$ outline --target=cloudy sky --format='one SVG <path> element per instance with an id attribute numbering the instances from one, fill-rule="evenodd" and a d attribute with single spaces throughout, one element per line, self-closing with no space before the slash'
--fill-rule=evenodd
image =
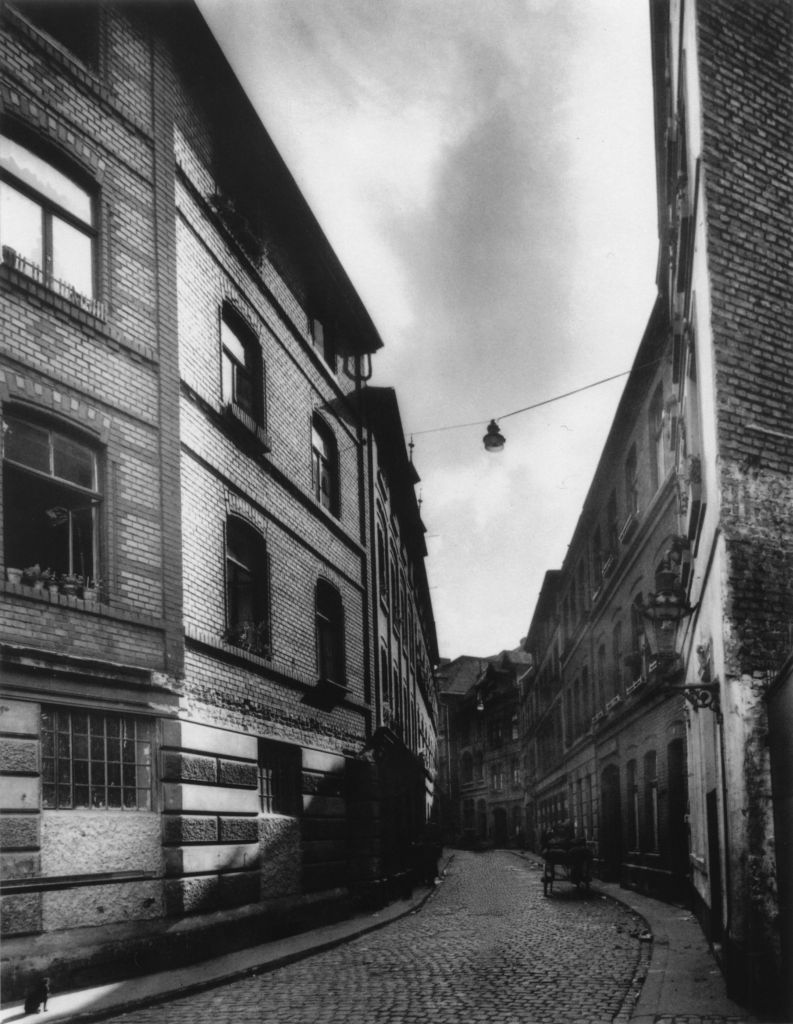
<path id="1" fill-rule="evenodd" d="M 374 383 L 396 387 L 405 428 L 413 437 L 429 551 L 428 571 L 442 657 L 485 656 L 517 645 L 527 631 L 544 573 L 561 565 L 621 392 L 625 378 L 511 417 L 515 411 L 628 369 L 651 311 L 657 252 L 648 0 L 198 0 L 201 9 L 377 325 L 386 347 L 375 358 Z M 490 418 L 497 418 L 508 442 L 501 455 L 486 455 L 480 442 Z"/>

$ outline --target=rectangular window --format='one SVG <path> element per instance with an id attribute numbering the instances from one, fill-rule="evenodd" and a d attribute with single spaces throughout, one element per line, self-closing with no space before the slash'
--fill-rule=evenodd
<path id="1" fill-rule="evenodd" d="M 6 566 L 15 565 L 21 568 L 37 565 L 55 578 L 68 576 L 81 577 L 80 584 L 95 580 L 98 573 L 97 517 L 101 500 L 98 484 L 98 463 L 96 450 L 77 438 L 51 428 L 45 423 L 24 419 L 10 413 L 3 418 L 4 557 Z"/>
<path id="2" fill-rule="evenodd" d="M 151 810 L 152 724 L 145 719 L 97 712 L 44 708 L 41 717 L 42 773 L 42 806 L 46 809 L 94 809 Z"/>
<path id="3" fill-rule="evenodd" d="M 94 295 L 95 232 L 94 202 L 91 193 L 45 160 L 10 138 L 0 136 L 0 246 L 13 252 L 13 262 L 16 268 L 71 298 L 71 290 L 90 300 Z"/>
<path id="4" fill-rule="evenodd" d="M 262 813 L 292 816 L 298 816 L 302 810 L 302 795 L 301 791 L 302 761 L 300 748 L 281 743 L 261 739 L 259 743 L 258 772 L 258 782 L 260 809 Z"/>

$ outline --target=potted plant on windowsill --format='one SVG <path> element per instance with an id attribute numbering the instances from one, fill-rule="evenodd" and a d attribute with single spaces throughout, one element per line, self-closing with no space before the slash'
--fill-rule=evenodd
<path id="1" fill-rule="evenodd" d="M 267 621 L 256 621 L 248 620 L 227 627 L 221 634 L 221 638 L 224 643 L 240 648 L 258 656 L 265 657 L 270 656 L 269 631 Z"/>
<path id="2" fill-rule="evenodd" d="M 42 571 L 40 564 L 36 564 L 23 569 L 21 580 L 23 586 L 30 587 L 35 591 L 42 591 L 49 573 L 49 570 Z"/>
<path id="3" fill-rule="evenodd" d="M 99 598 L 100 579 L 87 577 L 86 578 L 82 588 L 82 598 L 87 603 L 95 603 Z"/>
<path id="4" fill-rule="evenodd" d="M 77 596 L 79 588 L 83 585 L 83 579 L 79 574 L 67 573 L 60 576 L 60 592 L 67 596 Z"/>
<path id="5" fill-rule="evenodd" d="M 6 573 L 7 579 L 10 584 L 20 585 L 22 581 L 23 569 L 16 567 L 6 567 Z"/>

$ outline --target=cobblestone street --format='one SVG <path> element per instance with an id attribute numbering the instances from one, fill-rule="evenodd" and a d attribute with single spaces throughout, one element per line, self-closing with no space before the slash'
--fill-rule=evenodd
<path id="1" fill-rule="evenodd" d="M 580 893 L 567 883 L 558 884 L 553 898 L 543 898 L 539 868 L 508 852 L 477 853 L 457 852 L 443 882 L 420 911 L 334 949 L 281 968 L 184 998 L 118 1016 L 128 1024 L 199 1021 L 295 1024 L 402 1024 L 406 1022 L 452 1022 L 502 1024 L 533 1022 L 594 1024 L 627 1018 L 636 986 L 632 984 L 648 944 L 638 940 L 644 922 L 627 908 L 605 897 Z"/>

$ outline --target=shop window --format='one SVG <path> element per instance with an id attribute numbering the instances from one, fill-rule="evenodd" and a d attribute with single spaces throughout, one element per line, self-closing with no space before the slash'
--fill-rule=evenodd
<path id="1" fill-rule="evenodd" d="M 312 424 L 312 469 L 314 494 L 317 501 L 334 515 L 338 515 L 338 500 L 339 496 L 338 477 L 338 455 L 335 439 L 329 427 L 316 415 Z"/>
<path id="2" fill-rule="evenodd" d="M 42 771 L 42 806 L 46 809 L 74 809 L 151 810 L 152 760 L 152 725 L 145 719 L 121 715 L 44 707 L 41 716 Z"/>
<path id="3" fill-rule="evenodd" d="M 344 628 L 344 615 L 341 597 L 337 589 L 324 580 L 320 580 L 316 587 L 315 608 L 318 672 L 320 680 L 345 687 Z"/>
<path id="4" fill-rule="evenodd" d="M 0 136 L 0 240 L 4 261 L 73 301 L 83 298 L 90 303 L 94 296 L 96 235 L 94 198 L 91 191 L 40 156 L 6 136 Z"/>
<path id="5" fill-rule="evenodd" d="M 97 451 L 78 436 L 50 426 L 46 422 L 24 418 L 20 415 L 8 413 L 3 418 L 3 512 L 5 564 L 25 568 L 36 565 L 56 578 L 79 576 L 81 584 L 96 580 L 98 573 L 98 517 L 102 497 L 99 488 Z"/>
<path id="6" fill-rule="evenodd" d="M 231 515 L 226 522 L 226 627 L 223 637 L 225 642 L 261 656 L 269 656 L 271 650 L 269 578 L 269 558 L 264 538 L 254 529 L 240 518 Z"/>
<path id="7" fill-rule="evenodd" d="M 287 744 L 261 739 L 259 743 L 258 762 L 258 787 L 261 813 L 294 816 L 298 816 L 302 809 L 301 779 L 302 775 L 302 761 L 300 749 Z"/>

